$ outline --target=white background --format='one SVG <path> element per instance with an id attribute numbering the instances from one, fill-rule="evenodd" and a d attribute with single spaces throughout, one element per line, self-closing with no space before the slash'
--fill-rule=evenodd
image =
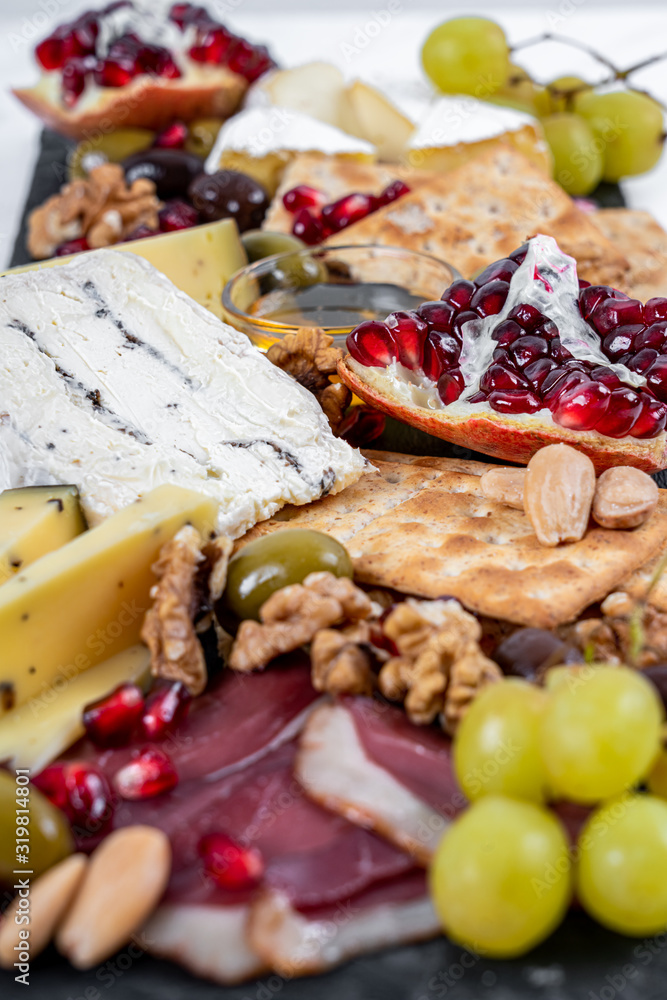
<path id="1" fill-rule="evenodd" d="M 511 43 L 551 30 L 594 46 L 622 67 L 667 49 L 667 9 L 663 0 L 633 4 L 632 0 L 538 0 L 514 5 L 453 4 L 437 0 L 392 0 L 393 13 L 384 27 L 378 28 L 375 14 L 390 7 L 388 0 L 370 4 L 349 0 L 199 0 L 235 31 L 268 44 L 280 64 L 289 65 L 320 58 L 338 63 L 350 77 L 360 76 L 371 81 L 420 79 L 419 50 L 428 30 L 447 17 L 465 13 L 486 14 L 501 22 Z M 102 0 L 86 3 L 79 0 L 0 0 L 0 265 L 8 260 L 36 155 L 40 124 L 10 95 L 10 86 L 31 85 L 38 73 L 32 57 L 32 46 L 55 26 L 91 6 L 102 6 Z M 592 79 L 593 65 L 586 58 L 560 46 L 549 45 L 520 56 L 519 60 L 538 78 L 547 81 L 562 73 L 575 71 Z M 623 184 L 629 205 L 650 210 L 667 229 L 667 155 L 651 174 Z M 667 61 L 637 76 L 637 82 L 667 103 Z"/>

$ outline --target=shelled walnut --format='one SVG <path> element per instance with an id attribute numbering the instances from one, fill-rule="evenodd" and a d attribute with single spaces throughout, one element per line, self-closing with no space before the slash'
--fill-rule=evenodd
<path id="1" fill-rule="evenodd" d="M 351 399 L 351 391 L 340 382 L 332 383 L 329 376 L 335 375 L 338 361 L 342 358 L 345 352 L 340 348 L 334 347 L 334 339 L 319 328 L 314 328 L 300 328 L 297 332 L 288 334 L 269 348 L 266 356 L 273 364 L 292 375 L 298 382 L 315 395 L 328 419 L 334 434 L 338 430 Z"/>

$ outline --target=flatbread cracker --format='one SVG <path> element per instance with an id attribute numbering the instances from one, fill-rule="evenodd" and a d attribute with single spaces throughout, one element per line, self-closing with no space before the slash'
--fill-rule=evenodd
<path id="1" fill-rule="evenodd" d="M 374 464 L 391 462 L 406 465 L 415 465 L 425 468 L 435 469 L 440 471 L 461 472 L 472 475 L 481 476 L 486 472 L 499 466 L 490 463 L 440 456 L 424 456 L 370 449 L 361 449 L 362 453 L 365 458 Z"/>
<path id="2" fill-rule="evenodd" d="M 630 269 L 623 283 L 618 286 L 622 291 L 644 302 L 655 296 L 667 296 L 667 233 L 648 212 L 621 208 L 599 210 L 592 217 L 597 226 L 608 239 L 614 243 L 629 261 Z"/>
<path id="3" fill-rule="evenodd" d="M 637 601 L 647 600 L 648 605 L 661 612 L 667 613 L 667 539 L 666 537 L 657 552 L 646 563 L 635 570 L 632 574 L 617 590 L 628 594 Z M 658 511 L 667 512 L 667 490 L 661 490 L 658 505 Z M 649 590 L 655 575 L 660 569 L 662 571 L 654 586 Z"/>
<path id="4" fill-rule="evenodd" d="M 556 548 L 541 547 L 524 512 L 487 500 L 482 494 L 478 475 L 424 468 L 414 463 L 375 461 L 376 468 L 339 494 L 302 507 L 284 508 L 278 517 L 257 526 L 239 543 L 285 527 L 303 527 L 327 532 L 346 545 L 353 561 L 356 576 L 361 582 L 427 598 L 451 595 L 475 612 L 521 625 L 549 628 L 572 621 L 588 606 L 615 590 L 667 540 L 667 505 L 663 505 L 643 526 L 631 531 L 614 531 L 593 527 L 581 541 Z"/>
<path id="5" fill-rule="evenodd" d="M 540 232 L 554 237 L 562 249 L 578 261 L 580 276 L 592 282 L 619 286 L 630 269 L 628 261 L 587 215 L 578 208 L 562 188 L 511 147 L 500 145 L 455 170 L 437 176 L 406 195 L 325 241 L 325 245 L 376 244 L 399 246 L 432 254 L 448 262 L 469 279 L 486 265 L 509 254 L 527 239 Z"/>

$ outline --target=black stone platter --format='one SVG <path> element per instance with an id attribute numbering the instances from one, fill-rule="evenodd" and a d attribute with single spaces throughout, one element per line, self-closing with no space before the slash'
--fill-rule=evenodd
<path id="1" fill-rule="evenodd" d="M 667 996 L 667 934 L 650 939 L 630 939 L 608 932 L 581 913 L 573 910 L 551 938 L 523 959 L 503 962 L 488 960 L 467 952 L 443 938 L 423 944 L 395 948 L 355 960 L 323 976 L 291 980 L 275 975 L 228 988 L 196 978 L 175 964 L 157 960 L 130 947 L 96 969 L 77 973 L 52 948 L 31 964 L 29 988 L 15 981 L 12 972 L 0 972 L 0 1000 L 28 997 L 32 1000 L 210 1000 L 443 1000 L 626 1000 L 665 1000 Z M 42 134 L 40 154 L 12 259 L 12 265 L 30 262 L 25 249 L 25 223 L 28 212 L 58 190 L 64 179 L 68 142 L 47 130 Z M 417 454 L 439 454 L 490 461 L 487 457 L 447 443 L 388 419 L 385 433 L 372 446 Z M 608 206 L 624 204 L 618 187 L 609 185 L 596 192 L 596 199 Z M 656 878 L 667 878 L 667 873 L 656 872 Z"/>

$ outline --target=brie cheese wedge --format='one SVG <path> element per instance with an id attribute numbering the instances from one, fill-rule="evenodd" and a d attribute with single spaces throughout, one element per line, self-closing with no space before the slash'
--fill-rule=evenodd
<path id="1" fill-rule="evenodd" d="M 109 250 L 86 255 L 60 267 L 3 277 L 0 287 L 0 489 L 39 484 L 76 483 L 88 521 L 93 525 L 164 482 L 177 484 L 213 497 L 219 504 L 218 531 L 236 537 L 287 503 L 301 504 L 340 490 L 360 476 L 366 464 L 360 454 L 334 435 L 314 396 L 269 362 L 245 337 L 190 299 L 142 258 Z"/>

